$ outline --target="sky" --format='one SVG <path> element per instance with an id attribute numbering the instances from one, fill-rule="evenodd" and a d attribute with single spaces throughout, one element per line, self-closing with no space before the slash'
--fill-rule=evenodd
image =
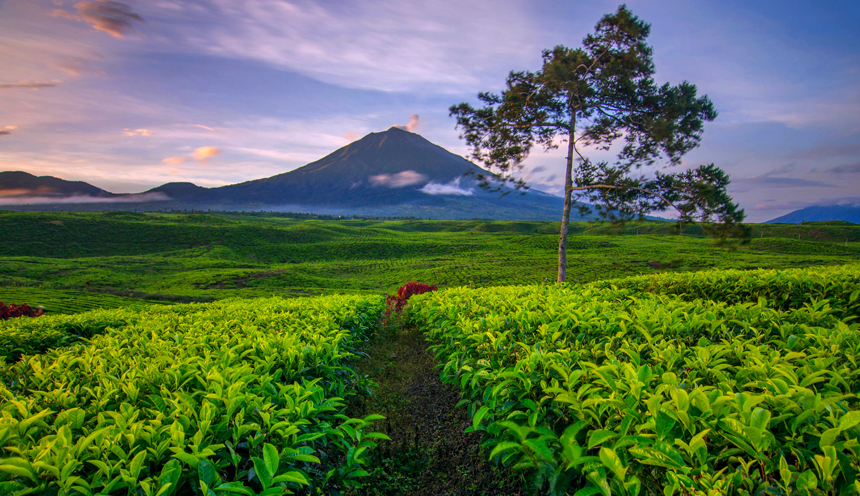
<path id="1" fill-rule="evenodd" d="M 447 108 L 461 102 L 477 103 L 477 92 L 502 90 L 509 70 L 539 70 L 541 50 L 561 44 L 576 48 L 602 15 L 616 10 L 619 3 L 596 0 L 585 2 L 538 0 L 339 0 L 123 0 L 0 0 L 0 168 L 87 182 L 115 193 L 137 193 L 174 180 L 210 187 L 255 179 L 293 170 L 369 133 L 400 124 L 453 152 L 469 155 Z M 701 146 L 686 155 L 682 168 L 713 162 L 731 175 L 730 192 L 752 222 L 764 221 L 809 205 L 860 203 L 860 1 L 640 0 L 626 3 L 632 12 L 650 24 L 657 83 L 691 81 L 714 102 L 720 116 L 706 125 Z M 564 148 L 547 152 L 535 149 L 524 164 L 523 176 L 536 188 L 558 194 L 563 187 Z M 587 154 L 596 160 L 609 157 L 593 149 Z"/>

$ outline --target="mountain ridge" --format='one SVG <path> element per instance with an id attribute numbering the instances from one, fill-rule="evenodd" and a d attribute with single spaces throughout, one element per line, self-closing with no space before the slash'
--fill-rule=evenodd
<path id="1" fill-rule="evenodd" d="M 31 196 L 55 197 L 59 198 L 73 196 L 90 196 L 98 198 L 105 198 L 117 195 L 82 181 L 70 181 L 52 176 L 36 176 L 23 171 L 2 171 L 0 175 L 0 197 Z"/>
<path id="2" fill-rule="evenodd" d="M 776 218 L 764 222 L 767 223 L 794 223 L 828 221 L 844 221 L 857 224 L 860 223 L 860 205 L 816 205 L 797 210 Z"/>
<path id="3" fill-rule="evenodd" d="M 487 172 L 466 159 L 430 142 L 418 134 L 393 127 L 385 131 L 371 133 L 312 162 L 293 170 L 272 176 L 213 188 L 204 188 L 188 182 L 166 183 L 136 195 L 117 195 L 91 185 L 92 196 L 103 205 L 85 205 L 81 200 L 70 206 L 60 199 L 54 204 L 47 203 L 44 209 L 83 210 L 109 210 L 112 199 L 126 203 L 126 208 L 145 210 L 169 209 L 266 210 L 324 213 L 339 215 L 408 216 L 456 219 L 482 218 L 528 220 L 558 220 L 563 199 L 534 189 L 524 195 L 512 194 L 504 196 L 481 189 L 469 174 L 475 175 Z M 48 179 L 29 176 L 31 185 Z M 24 205 L 19 197 L 17 209 L 38 207 Z M 0 192 L 6 187 L 0 175 Z"/>

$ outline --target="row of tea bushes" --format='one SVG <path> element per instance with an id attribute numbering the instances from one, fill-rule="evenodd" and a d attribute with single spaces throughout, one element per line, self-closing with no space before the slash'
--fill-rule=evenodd
<path id="1" fill-rule="evenodd" d="M 350 418 L 344 415 L 346 398 L 367 384 L 346 367 L 354 349 L 376 329 L 385 299 L 377 296 L 339 296 L 330 298 L 234 300 L 214 303 L 151 308 L 145 311 L 116 310 L 79 315 L 71 319 L 83 326 L 104 327 L 102 335 L 39 355 L 27 355 L 0 370 L 0 494 L 129 494 L 151 496 L 195 494 L 286 494 L 300 489 L 308 492 L 331 491 L 358 483 L 369 451 L 383 435 L 371 432 L 370 423 L 378 417 Z M 55 345 L 50 326 L 61 329 L 69 320 L 67 316 L 39 318 L 41 334 Z M 19 333 L 23 328 L 0 326 L 0 333 Z"/>
<path id="2" fill-rule="evenodd" d="M 77 315 L 45 316 L 35 319 L 17 319 L 0 323 L 0 361 L 10 363 L 17 361 L 24 355 L 35 355 L 54 348 L 64 347 L 102 333 L 109 328 L 119 329 L 125 326 L 130 320 L 139 317 L 136 313 L 112 310 L 96 310 Z"/>
<path id="3" fill-rule="evenodd" d="M 405 315 L 431 339 L 443 367 L 443 380 L 458 385 L 473 418 L 473 429 L 486 431 L 490 457 L 502 464 L 527 471 L 537 493 L 587 495 L 694 494 L 853 494 L 860 491 L 857 475 L 860 468 L 860 414 L 857 396 L 860 391 L 860 336 L 857 325 L 840 321 L 826 304 L 785 312 L 766 307 L 765 302 L 730 305 L 699 300 L 687 302 L 672 297 L 593 287 L 536 286 L 451 290 L 414 297 Z"/>
<path id="4" fill-rule="evenodd" d="M 761 298 L 765 298 L 770 306 L 781 310 L 798 309 L 815 301 L 827 301 L 843 319 L 860 317 L 860 265 L 843 265 L 781 270 L 758 270 L 754 271 L 722 270 L 688 273 L 667 273 L 595 282 L 594 286 L 600 288 L 625 288 L 652 293 L 676 295 L 685 300 L 701 299 L 730 303 L 756 302 Z"/>

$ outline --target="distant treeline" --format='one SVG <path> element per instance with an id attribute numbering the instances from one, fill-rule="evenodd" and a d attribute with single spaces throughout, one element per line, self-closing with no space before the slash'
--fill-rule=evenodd
<path id="1" fill-rule="evenodd" d="M 342 215 L 333 215 L 309 213 L 269 211 L 262 210 L 256 211 L 242 210 L 240 211 L 203 209 L 159 209 L 142 211 L 139 213 L 150 212 L 177 214 L 193 214 L 197 215 L 202 214 L 239 215 L 254 217 L 275 217 L 296 219 L 329 220 L 359 219 L 364 220 L 424 220 L 420 217 L 408 216 L 394 216 Z"/>

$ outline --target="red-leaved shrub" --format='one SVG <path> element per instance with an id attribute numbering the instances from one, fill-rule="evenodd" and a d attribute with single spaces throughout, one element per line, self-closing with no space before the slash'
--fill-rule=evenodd
<path id="1" fill-rule="evenodd" d="M 6 320 L 10 318 L 23 317 L 37 317 L 43 315 L 44 311 L 40 308 L 35 310 L 27 304 L 16 305 L 14 304 L 6 305 L 2 302 L 0 302 L 0 320 Z"/>
<path id="2" fill-rule="evenodd" d="M 388 295 L 386 301 L 386 306 L 385 317 L 391 316 L 392 311 L 396 311 L 397 314 L 401 313 L 408 300 L 411 296 L 438 290 L 437 286 L 411 281 L 398 288 L 396 296 L 392 295 Z"/>

